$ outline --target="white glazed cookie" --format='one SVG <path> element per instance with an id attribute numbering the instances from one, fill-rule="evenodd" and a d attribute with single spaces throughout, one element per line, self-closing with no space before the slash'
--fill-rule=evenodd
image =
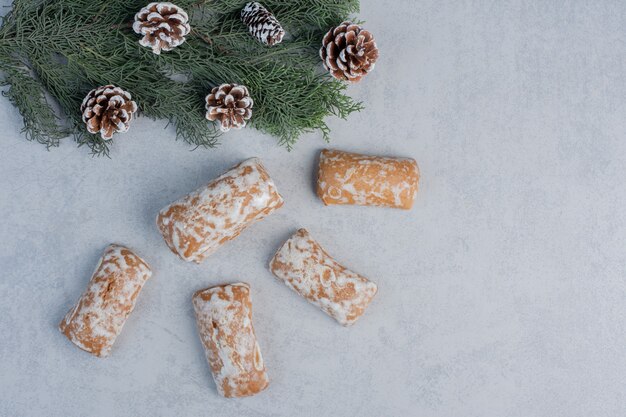
<path id="1" fill-rule="evenodd" d="M 366 278 L 349 270 L 334 260 L 310 235 L 306 229 L 300 229 L 282 245 L 270 262 L 270 270 L 275 276 L 293 290 L 321 309 L 345 327 L 351 325 L 362 315 L 377 291 L 377 285 Z"/>
<path id="2" fill-rule="evenodd" d="M 410 158 L 394 158 L 363 155 L 328 149 L 321 151 L 318 174 L 317 194 L 325 205 L 345 204 L 383 206 L 406 209 L 411 209 L 418 190 L 419 170 L 416 161 Z"/>
<path id="3" fill-rule="evenodd" d="M 228 284 L 197 291 L 192 298 L 199 334 L 219 393 L 225 397 L 242 397 L 254 395 L 267 388 L 269 382 L 252 323 L 252 317 L 249 285 L 244 283 Z"/>
<path id="4" fill-rule="evenodd" d="M 284 202 L 269 175 L 258 158 L 252 158 L 242 162 L 203 187 L 162 209 L 157 216 L 157 225 L 167 244 L 172 251 L 185 261 L 201 262 L 226 242 L 235 238 L 252 223 L 264 218 L 282 206 Z"/>
<path id="5" fill-rule="evenodd" d="M 76 305 L 66 315 L 59 325 L 60 331 L 73 343 L 80 348 L 99 357 L 104 357 L 108 356 L 115 341 L 122 329 L 127 318 L 134 308 L 136 299 L 144 284 L 152 275 L 151 269 L 146 262 L 126 247 L 114 244 L 107 247 L 97 266 L 85 291 Z"/>

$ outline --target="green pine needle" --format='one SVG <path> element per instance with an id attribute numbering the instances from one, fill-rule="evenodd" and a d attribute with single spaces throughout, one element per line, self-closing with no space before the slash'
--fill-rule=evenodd
<path id="1" fill-rule="evenodd" d="M 62 138 L 73 135 L 79 146 L 86 145 L 96 155 L 108 155 L 110 142 L 87 132 L 81 119 L 80 104 L 88 91 L 100 85 L 113 84 L 131 92 L 142 114 L 153 119 L 165 119 L 176 126 L 177 137 L 196 147 L 212 147 L 217 144 L 220 133 L 216 126 L 205 119 L 204 98 L 212 87 L 229 81 L 247 85 L 255 102 L 251 126 L 278 138 L 279 143 L 290 149 L 304 132 L 320 131 L 325 140 L 329 140 L 329 129 L 324 120 L 329 114 L 343 118 L 363 107 L 345 94 L 346 86 L 324 72 L 318 54 L 322 36 L 330 28 L 359 10 L 358 0 L 267 0 L 262 3 L 275 14 L 289 35 L 281 44 L 268 48 L 250 36 L 238 16 L 246 1 L 232 0 L 176 1 L 190 15 L 192 30 L 185 43 L 172 51 L 157 55 L 137 43 L 140 37 L 131 30 L 134 14 L 147 4 L 147 0 L 63 0 L 14 0 L 12 11 L 2 19 L 0 30 L 0 85 L 10 86 L 3 94 L 17 107 L 23 118 L 26 137 L 50 147 L 57 146 Z"/>

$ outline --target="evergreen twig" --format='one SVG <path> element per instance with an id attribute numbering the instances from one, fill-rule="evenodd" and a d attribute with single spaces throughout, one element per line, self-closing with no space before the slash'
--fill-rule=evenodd
<path id="1" fill-rule="evenodd" d="M 158 57 L 138 44 L 138 37 L 130 28 L 134 14 L 146 4 L 146 0 L 63 0 L 14 0 L 12 10 L 0 20 L 0 85 L 10 86 L 3 94 L 17 107 L 23 118 L 26 137 L 50 147 L 57 146 L 62 138 L 72 134 L 78 144 L 88 146 L 95 155 L 108 154 L 110 143 L 86 132 L 79 110 L 81 101 L 89 90 L 99 85 L 114 84 L 131 92 L 143 115 L 156 119 L 165 119 L 175 124 L 177 137 L 196 147 L 212 147 L 217 144 L 219 132 L 204 116 L 204 97 L 213 86 L 226 82 L 237 82 L 248 86 L 255 103 L 251 126 L 278 138 L 279 143 L 290 149 L 302 133 L 318 130 L 328 141 L 329 129 L 324 120 L 329 114 L 344 118 L 362 107 L 345 94 L 345 86 L 321 71 L 318 52 L 321 37 L 326 30 L 358 11 L 358 0 L 267 0 L 263 3 L 277 16 L 290 35 L 281 44 L 268 48 L 251 37 L 239 19 L 239 12 L 246 2 L 239 0 L 180 0 L 175 2 L 189 12 L 193 30 L 183 45 Z"/>

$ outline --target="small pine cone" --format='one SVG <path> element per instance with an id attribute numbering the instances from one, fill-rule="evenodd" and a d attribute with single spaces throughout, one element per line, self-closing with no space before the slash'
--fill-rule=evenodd
<path id="1" fill-rule="evenodd" d="M 243 22 L 248 28 L 250 34 L 266 45 L 271 46 L 281 42 L 285 33 L 284 30 L 278 21 L 267 9 L 257 2 L 250 2 L 241 10 L 241 18 Z"/>
<path id="2" fill-rule="evenodd" d="M 244 86 L 236 84 L 224 84 L 213 88 L 210 94 L 206 96 L 206 118 L 211 121 L 218 120 L 221 124 L 220 128 L 224 133 L 232 128 L 240 129 L 246 126 L 246 120 L 250 120 L 252 113 L 253 101 L 249 94 L 248 89 Z"/>
<path id="3" fill-rule="evenodd" d="M 357 82 L 374 68 L 374 64 L 379 56 L 378 50 L 373 35 L 368 31 L 363 29 L 359 26 L 346 21 L 331 30 L 324 36 L 320 53 L 324 66 L 336 79 L 352 82 Z"/>
<path id="4" fill-rule="evenodd" d="M 136 103 L 132 101 L 130 93 L 112 85 L 107 85 L 96 88 L 90 91 L 84 99 L 81 105 L 82 120 L 86 123 L 87 130 L 91 133 L 95 134 L 100 133 L 102 139 L 106 140 L 111 139 L 114 133 L 119 132 L 127 132 L 130 124 L 137 109 Z"/>
<path id="5" fill-rule="evenodd" d="M 190 31 L 189 19 L 187 13 L 181 8 L 171 3 L 165 2 L 159 3 L 154 1 L 140 10 L 135 16 L 135 21 L 133 25 L 133 31 L 144 36 L 139 42 L 142 46 L 151 47 L 153 53 L 158 54 L 162 51 L 168 51 L 180 45 L 185 41 L 185 37 Z"/>

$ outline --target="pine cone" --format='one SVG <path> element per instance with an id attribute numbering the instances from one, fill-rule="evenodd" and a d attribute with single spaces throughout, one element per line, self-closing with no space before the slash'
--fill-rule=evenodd
<path id="1" fill-rule="evenodd" d="M 106 140 L 111 139 L 115 132 L 124 132 L 128 131 L 130 123 L 133 119 L 133 115 L 137 110 L 137 106 L 135 102 L 131 100 L 131 94 L 118 87 L 111 85 L 107 85 L 96 88 L 90 91 L 81 104 L 82 121 L 86 123 L 87 130 L 91 133 L 100 133 L 101 137 Z"/>
<path id="2" fill-rule="evenodd" d="M 284 30 L 278 21 L 267 9 L 257 2 L 250 2 L 241 10 L 241 18 L 243 22 L 248 28 L 251 35 L 255 37 L 261 42 L 266 45 L 272 46 L 281 42 L 285 33 Z"/>
<path id="3" fill-rule="evenodd" d="M 225 132 L 232 128 L 240 129 L 246 126 L 246 120 L 250 120 L 252 113 L 253 101 L 249 94 L 248 90 L 245 86 L 234 84 L 223 84 L 218 87 L 213 88 L 210 94 L 206 96 L 206 118 L 211 121 L 219 120 L 221 124 L 220 129 Z"/>
<path id="4" fill-rule="evenodd" d="M 185 41 L 185 37 L 190 31 L 189 19 L 187 13 L 179 7 L 171 3 L 165 2 L 159 3 L 153 2 L 140 10 L 135 16 L 135 21 L 133 25 L 133 31 L 144 36 L 139 42 L 142 46 L 151 47 L 154 54 L 158 54 L 162 51 L 168 51 L 180 45 Z"/>
<path id="5" fill-rule="evenodd" d="M 373 35 L 368 31 L 363 29 L 359 26 L 346 21 L 331 30 L 324 36 L 320 53 L 324 66 L 336 79 L 352 82 L 357 82 L 374 68 L 374 64 L 379 56 L 378 50 Z"/>

